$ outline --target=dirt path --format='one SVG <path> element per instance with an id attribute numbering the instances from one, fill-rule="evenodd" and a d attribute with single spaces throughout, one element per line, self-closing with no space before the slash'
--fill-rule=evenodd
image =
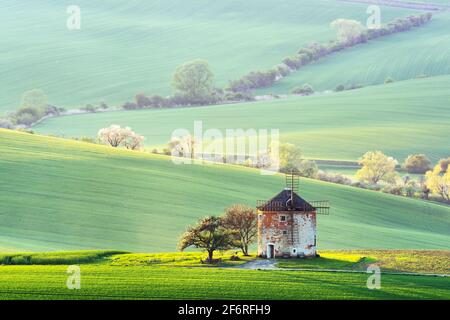
<path id="1" fill-rule="evenodd" d="M 404 8 L 420 10 L 438 11 L 445 10 L 450 10 L 450 5 L 420 2 L 415 2 L 395 0 L 341 0 L 339 1 L 348 2 L 365 3 L 370 4 L 381 5 Z"/>
<path id="2" fill-rule="evenodd" d="M 241 269 L 254 270 L 272 270 L 295 271 L 322 272 L 329 272 L 352 273 L 362 273 L 366 274 L 367 272 L 363 270 L 356 270 L 334 269 L 323 269 L 301 268 L 281 268 L 276 266 L 277 261 L 272 259 L 256 259 L 258 260 L 253 260 L 241 265 L 236 266 L 231 268 Z M 397 275 L 423 276 L 444 277 L 450 277 L 450 274 L 435 274 L 421 273 L 399 272 L 385 272 L 381 271 L 382 274 Z"/>

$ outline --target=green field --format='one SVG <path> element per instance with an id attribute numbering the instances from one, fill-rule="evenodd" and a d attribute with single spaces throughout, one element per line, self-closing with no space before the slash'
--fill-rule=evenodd
<path id="1" fill-rule="evenodd" d="M 380 150 L 396 158 L 401 162 L 409 155 L 415 153 L 425 153 L 433 162 L 449 155 L 450 144 L 447 138 L 450 119 L 450 75 L 423 79 L 417 79 L 339 93 L 233 105 L 157 110 L 123 111 L 62 117 L 49 119 L 34 128 L 35 132 L 72 137 L 85 135 L 95 137 L 99 129 L 114 124 L 131 127 L 137 132 L 145 136 L 147 146 L 164 146 L 170 139 L 173 129 L 185 128 L 193 132 L 194 121 L 201 120 L 205 129 L 216 128 L 223 130 L 230 128 L 280 129 L 282 141 L 296 144 L 302 148 L 305 157 L 320 159 L 356 160 L 366 152 L 372 150 Z"/>
<path id="2" fill-rule="evenodd" d="M 82 261 L 84 257 L 96 255 L 90 252 L 64 252 L 54 254 L 54 263 L 59 264 L 58 255 L 78 257 L 66 263 L 76 263 L 80 266 L 81 290 L 70 290 L 65 286 L 68 278 L 66 265 L 0 265 L 0 299 L 235 299 L 244 300 L 248 299 L 293 300 L 328 299 L 450 299 L 450 277 L 440 277 L 381 274 L 381 290 L 368 290 L 366 284 L 369 275 L 363 272 L 355 273 L 278 270 L 267 270 L 263 271 L 226 268 L 211 268 L 185 267 L 194 255 L 199 257 L 199 253 L 171 254 L 116 254 L 104 252 L 105 257 L 87 263 Z M 319 268 L 331 265 L 323 259 L 291 260 L 287 261 L 312 263 Z M 346 254 L 329 252 L 325 256 L 346 260 L 352 260 L 350 252 Z M 140 257 L 147 262 L 143 264 L 130 260 L 129 256 Z M 392 258 L 397 257 L 397 252 L 385 252 L 384 256 Z M 345 270 L 345 266 L 334 263 L 333 267 Z M 43 257 L 50 254 L 35 254 Z M 177 264 L 173 264 L 172 260 L 178 260 Z M 415 252 L 420 256 L 422 252 Z"/>
<path id="3" fill-rule="evenodd" d="M 241 300 L 254 299 L 286 300 L 335 299 L 450 299 L 450 280 L 446 278 L 393 275 L 383 275 L 381 290 L 368 290 L 366 286 L 367 275 L 318 272 L 286 271 L 258 271 L 246 270 L 173 268 L 157 267 L 153 268 L 131 267 L 119 267 L 88 265 L 81 267 L 82 277 L 81 290 L 68 290 L 66 286 L 67 276 L 66 272 L 67 268 L 62 266 L 1 266 L 0 299 L 202 299 L 237 299 Z"/>
<path id="4" fill-rule="evenodd" d="M 164 95 L 171 93 L 170 83 L 172 74 L 177 66 L 187 61 L 199 58 L 208 60 L 216 76 L 216 84 L 220 86 L 253 70 L 267 69 L 281 62 L 284 57 L 295 53 L 298 48 L 316 41 L 327 41 L 335 38 L 335 33 L 329 26 L 330 22 L 338 18 L 356 19 L 365 22 L 367 5 L 321 0 L 286 0 L 276 3 L 269 0 L 251 0 L 243 2 L 238 0 L 217 1 L 197 0 L 193 1 L 177 0 L 132 0 L 126 1 L 110 0 L 107 4 L 85 0 L 80 0 L 76 3 L 81 9 L 81 31 L 69 31 L 66 27 L 66 7 L 74 3 L 70 1 L 25 1 L 4 0 L 1 5 L 0 16 L 0 35 L 3 49 L 0 55 L 2 66 L 0 111 L 11 111 L 19 106 L 20 98 L 25 91 L 38 87 L 46 92 L 51 104 L 67 108 L 83 106 L 88 103 L 96 104 L 103 100 L 112 105 L 123 103 L 139 92 Z M 397 8 L 383 8 L 383 20 L 389 21 L 395 18 L 408 15 L 411 11 Z"/>
<path id="5" fill-rule="evenodd" d="M 432 76 L 450 74 L 450 35 L 447 31 L 450 27 L 450 12 L 435 13 L 433 19 L 429 24 L 413 30 L 377 39 L 365 44 L 348 49 L 320 60 L 313 64 L 305 67 L 278 82 L 271 88 L 258 90 L 258 93 L 288 93 L 294 88 L 307 83 L 313 86 L 316 91 L 334 90 L 340 83 L 346 86 L 357 85 L 371 85 L 383 83 L 388 76 L 398 80 L 412 79 L 423 75 Z"/>
<path id="6" fill-rule="evenodd" d="M 175 251 L 178 236 L 199 217 L 214 214 L 221 214 L 226 207 L 234 203 L 244 203 L 254 206 L 257 199 L 268 199 L 284 187 L 284 176 L 262 176 L 258 170 L 226 165 L 175 165 L 167 157 L 110 148 L 102 146 L 5 130 L 0 130 L 0 219 L 0 250 L 31 251 L 94 249 L 114 249 L 141 252 Z M 442 205 L 354 188 L 311 180 L 301 179 L 300 194 L 309 200 L 330 200 L 332 208 L 330 216 L 318 216 L 318 241 L 320 249 L 333 248 L 414 248 L 449 249 L 450 237 L 450 207 Z"/>

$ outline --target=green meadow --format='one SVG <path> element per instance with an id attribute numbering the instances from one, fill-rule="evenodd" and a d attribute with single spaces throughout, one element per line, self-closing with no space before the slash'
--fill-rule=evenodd
<path id="1" fill-rule="evenodd" d="M 323 0 L 287 0 L 275 3 L 269 0 L 186 1 L 182 0 L 131 0 L 127 1 L 111 0 L 107 3 L 79 0 L 76 4 L 81 8 L 81 30 L 70 31 L 66 28 L 67 6 L 75 4 L 70 1 L 45 1 L 38 3 L 32 0 L 17 1 L 4 0 L 0 14 L 0 35 L 3 49 L 0 55 L 2 70 L 0 85 L 4 94 L 0 95 L 0 112 L 16 110 L 23 92 L 38 87 L 47 93 L 50 103 L 64 108 L 73 108 L 105 101 L 111 105 L 121 104 L 140 92 L 165 95 L 171 93 L 171 76 L 177 66 L 187 61 L 200 58 L 209 61 L 216 78 L 216 86 L 224 86 L 230 79 L 235 79 L 253 70 L 265 70 L 279 63 L 287 56 L 295 53 L 298 48 L 316 41 L 327 41 L 336 38 L 335 32 L 328 25 L 337 18 L 356 19 L 364 23 L 367 18 L 366 5 Z M 383 8 L 383 20 L 389 21 L 395 18 L 408 15 L 411 11 L 397 8 Z"/>
<path id="2" fill-rule="evenodd" d="M 284 176 L 262 176 L 258 170 L 219 164 L 191 165 L 174 165 L 169 157 L 116 149 L 104 146 L 5 130 L 0 130 L 0 204 L 0 251 L 46 251 L 50 250 L 111 249 L 138 252 L 155 252 L 174 251 L 180 234 L 200 217 L 221 214 L 226 207 L 235 203 L 243 203 L 254 206 L 257 199 L 268 199 L 285 187 Z M 318 216 L 318 244 L 320 249 L 377 248 L 393 249 L 400 248 L 449 249 L 450 208 L 443 205 L 312 180 L 302 179 L 300 185 L 300 194 L 308 200 L 329 200 L 332 208 L 330 216 Z"/>
<path id="3" fill-rule="evenodd" d="M 324 252 L 322 258 L 302 260 L 285 260 L 288 269 L 294 263 L 315 269 L 334 268 L 336 272 L 313 270 L 309 271 L 293 270 L 250 270 L 230 268 L 199 267 L 191 258 L 200 258 L 201 254 L 195 253 L 133 254 L 108 252 L 65 252 L 37 254 L 32 255 L 29 265 L 15 265 L 11 263 L 0 266 L 0 300 L 7 299 L 158 299 L 237 299 L 241 300 L 256 299 L 287 300 L 332 299 L 450 299 L 450 278 L 444 277 L 391 274 L 381 274 L 381 290 L 369 290 L 366 285 L 368 276 L 365 272 L 342 272 L 361 260 L 361 252 Z M 411 264 L 424 266 L 425 257 L 431 261 L 446 261 L 448 266 L 448 253 L 440 252 L 385 252 L 382 260 L 397 260 L 404 265 L 409 265 L 402 258 L 413 255 L 423 257 L 422 262 L 418 263 L 413 259 Z M 69 290 L 66 285 L 69 276 L 66 265 L 60 265 L 61 257 L 67 264 L 76 263 L 80 268 L 80 290 Z M 373 252 L 378 257 L 380 252 L 365 251 L 372 262 L 377 262 L 378 258 L 371 258 Z M 97 256 L 96 260 L 85 260 Z M 73 256 L 72 260 L 68 260 L 67 256 Z M 42 257 L 34 262 L 34 257 Z"/>
<path id="4" fill-rule="evenodd" d="M 236 128 L 249 129 L 280 129 L 281 140 L 299 145 L 306 157 L 315 159 L 356 160 L 366 152 L 372 150 L 380 150 L 387 154 L 395 157 L 401 162 L 409 155 L 415 153 L 425 153 L 431 160 L 435 161 L 447 156 L 450 145 L 447 137 L 450 118 L 450 75 L 432 78 L 416 79 L 344 92 L 232 105 L 154 110 L 122 111 L 51 118 L 32 128 L 39 133 L 57 135 L 65 137 L 96 136 L 99 129 L 115 124 L 128 126 L 146 138 L 145 143 L 150 150 L 154 147 L 163 148 L 170 139 L 173 131 L 179 128 L 185 128 L 193 132 L 194 121 L 202 120 L 204 129 L 215 128 L 222 130 Z"/>
<path id="5" fill-rule="evenodd" d="M 118 267 L 88 265 L 81 266 L 82 282 L 80 290 L 69 290 L 66 286 L 67 276 L 67 267 L 61 266 L 1 266 L 0 299 L 154 299 L 237 299 L 242 300 L 257 299 L 286 300 L 335 299 L 402 299 L 450 299 L 450 280 L 446 278 L 394 275 L 383 275 L 382 290 L 368 290 L 366 286 L 367 274 L 348 274 L 328 272 L 270 271 L 194 268 L 175 268 L 157 267 L 153 268 L 131 267 Z"/>

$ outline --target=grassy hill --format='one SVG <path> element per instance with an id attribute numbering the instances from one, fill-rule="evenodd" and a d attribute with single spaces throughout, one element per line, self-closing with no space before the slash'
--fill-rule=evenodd
<path id="1" fill-rule="evenodd" d="M 447 31 L 450 27 L 450 11 L 442 13 L 435 13 L 432 21 L 426 25 L 411 31 L 380 38 L 327 57 L 311 65 L 307 66 L 276 83 L 272 88 L 258 90 L 259 93 L 269 92 L 274 93 L 289 93 L 292 89 L 305 83 L 312 85 L 317 91 L 333 90 L 340 84 L 347 86 L 356 85 L 370 85 L 383 83 L 388 76 L 398 80 L 412 79 L 422 75 L 432 76 L 450 74 L 450 36 Z"/>
<path id="2" fill-rule="evenodd" d="M 357 19 L 364 22 L 367 18 L 366 5 L 323 0 L 287 0 L 275 3 L 269 0 L 228 1 L 186 0 L 133 0 L 127 1 L 111 0 L 106 3 L 80 0 L 76 3 L 81 9 L 81 30 L 69 31 L 66 27 L 67 14 L 66 7 L 74 3 L 67 1 L 46 0 L 38 2 L 30 0 L 19 1 L 5 0 L 0 4 L 0 35 L 4 49 L 0 55 L 2 66 L 1 88 L 3 93 L 0 97 L 0 112 L 17 109 L 23 91 L 39 88 L 47 93 L 50 103 L 67 108 L 99 103 L 103 99 L 109 104 L 123 103 L 141 91 L 149 93 L 167 94 L 171 92 L 170 85 L 171 75 L 176 67 L 186 61 L 198 58 L 209 60 L 217 79 L 217 85 L 223 86 L 228 80 L 238 78 L 250 71 L 269 68 L 278 63 L 286 56 L 292 54 L 300 47 L 315 41 L 328 41 L 336 36 L 328 24 L 336 18 Z M 383 19 L 389 21 L 396 17 L 407 15 L 411 11 L 395 8 L 383 8 Z"/>
<path id="3" fill-rule="evenodd" d="M 262 176 L 257 170 L 221 165 L 175 165 L 166 157 L 115 149 L 101 146 L 4 130 L 0 130 L 0 244 L 0 250 L 33 251 L 112 248 L 118 250 L 153 252 L 158 251 L 174 251 L 179 234 L 199 217 L 212 214 L 220 214 L 224 208 L 233 203 L 244 203 L 254 206 L 257 199 L 267 199 L 284 187 L 284 176 Z M 303 196 L 310 200 L 328 199 L 332 202 L 331 216 L 320 216 L 318 222 L 318 242 L 320 248 L 434 248 L 449 249 L 450 208 L 431 203 L 316 181 L 301 180 L 300 189 Z"/>
<path id="4" fill-rule="evenodd" d="M 450 121 L 450 75 L 423 79 L 417 79 L 338 93 L 243 104 L 178 109 L 127 111 L 81 115 L 49 119 L 34 128 L 37 132 L 69 137 L 82 136 L 96 136 L 99 129 L 114 124 L 129 126 L 147 138 L 145 142 L 149 147 L 165 145 L 170 139 L 173 130 L 184 127 L 192 132 L 194 121 L 202 119 L 204 128 L 217 128 L 223 130 L 230 128 L 253 128 L 280 129 L 282 141 L 298 144 L 308 158 L 355 160 L 369 150 L 381 150 L 401 161 L 411 153 L 426 153 L 433 161 L 449 155 L 448 129 Z"/>

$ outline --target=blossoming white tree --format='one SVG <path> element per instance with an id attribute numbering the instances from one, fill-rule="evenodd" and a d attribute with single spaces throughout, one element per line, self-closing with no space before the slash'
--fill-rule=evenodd
<path id="1" fill-rule="evenodd" d="M 110 127 L 101 129 L 99 130 L 98 135 L 99 139 L 104 143 L 114 147 L 124 146 L 128 149 L 135 150 L 139 150 L 142 146 L 142 142 L 144 141 L 144 137 L 137 134 L 128 127 L 123 128 L 118 125 L 111 125 Z"/>

